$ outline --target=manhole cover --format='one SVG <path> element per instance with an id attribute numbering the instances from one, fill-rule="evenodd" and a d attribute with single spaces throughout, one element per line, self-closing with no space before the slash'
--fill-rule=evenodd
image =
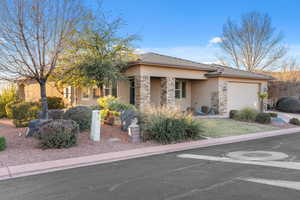
<path id="1" fill-rule="evenodd" d="M 234 159 L 250 161 L 267 161 L 280 160 L 284 159 L 288 157 L 288 155 L 280 152 L 264 151 L 237 151 L 235 152 L 231 152 L 226 155 L 226 156 Z"/>

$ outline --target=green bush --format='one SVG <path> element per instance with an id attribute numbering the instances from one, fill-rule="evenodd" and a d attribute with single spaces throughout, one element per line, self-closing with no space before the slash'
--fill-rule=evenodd
<path id="1" fill-rule="evenodd" d="M 143 133 L 144 140 L 154 140 L 160 143 L 165 144 L 182 141 L 190 139 L 195 139 L 200 138 L 200 134 L 202 130 L 202 127 L 197 119 L 195 119 L 190 115 L 186 115 L 181 112 L 175 111 L 170 111 L 170 110 L 166 112 L 162 111 L 157 111 L 151 112 L 145 110 L 144 113 L 141 114 L 140 119 L 141 128 Z M 158 107 L 154 109 L 159 109 Z"/>
<path id="2" fill-rule="evenodd" d="M 232 119 L 236 118 L 237 115 L 239 111 L 237 110 L 230 110 L 229 114 L 229 118 Z"/>
<path id="3" fill-rule="evenodd" d="M 6 149 L 6 140 L 4 136 L 0 136 L 0 151 L 2 151 Z"/>
<path id="4" fill-rule="evenodd" d="M 61 109 L 65 108 L 64 102 L 62 98 L 58 97 L 47 97 L 48 109 Z M 40 98 L 39 103 L 41 103 L 41 99 Z"/>
<path id="5" fill-rule="evenodd" d="M 67 148 L 73 146 L 77 144 L 77 139 L 79 132 L 79 127 L 77 123 L 75 121 L 71 120 L 65 120 L 59 119 L 61 120 L 50 120 L 42 125 L 36 135 L 37 138 L 40 139 L 40 147 L 44 149 L 51 148 Z"/>
<path id="6" fill-rule="evenodd" d="M 15 101 L 12 101 L 6 104 L 5 108 L 6 114 L 9 119 L 13 119 L 14 118 L 13 115 L 12 107 L 17 104 L 22 102 L 18 100 Z"/>
<path id="7" fill-rule="evenodd" d="M 273 118 L 277 118 L 278 116 L 278 114 L 277 113 L 273 113 L 271 112 L 267 114 L 271 115 L 269 116 Z"/>
<path id="8" fill-rule="evenodd" d="M 296 99 L 298 98 L 290 97 L 282 97 L 284 98 L 279 99 L 276 105 L 276 109 L 284 112 L 296 113 L 300 113 L 300 100 Z"/>
<path id="9" fill-rule="evenodd" d="M 291 118 L 289 121 L 290 124 L 292 124 L 300 126 L 300 120 L 297 118 Z"/>
<path id="10" fill-rule="evenodd" d="M 12 87 L 5 88 L 3 89 L 1 94 L 0 97 L 0 118 L 7 117 L 6 106 L 8 103 L 13 102 L 17 100 L 16 88 L 11 86 Z"/>
<path id="11" fill-rule="evenodd" d="M 252 122 L 254 122 L 259 112 L 257 110 L 250 108 L 245 108 L 241 110 L 237 113 L 237 114 L 235 119 L 243 121 Z"/>
<path id="12" fill-rule="evenodd" d="M 20 102 L 22 103 L 14 104 L 12 107 L 13 123 L 14 123 L 16 127 L 24 127 L 28 126 L 29 121 L 32 120 L 37 119 L 40 111 L 40 106 L 38 103 L 32 102 Z"/>
<path id="13" fill-rule="evenodd" d="M 73 107 L 69 109 L 64 113 L 63 118 L 66 119 L 72 120 L 76 122 L 79 126 L 80 131 L 88 130 L 90 128 L 92 115 L 92 110 L 90 107 L 82 106 L 76 106 L 78 107 Z"/>
<path id="14" fill-rule="evenodd" d="M 257 114 L 255 121 L 262 124 L 267 124 L 271 123 L 271 117 L 269 113 L 261 113 Z"/>

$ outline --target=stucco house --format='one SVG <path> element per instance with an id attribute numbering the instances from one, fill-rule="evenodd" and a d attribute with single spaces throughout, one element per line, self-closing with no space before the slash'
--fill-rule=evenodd
<path id="1" fill-rule="evenodd" d="M 174 57 L 153 53 L 147 53 L 141 55 L 136 61 L 129 63 L 125 73 L 129 80 L 121 80 L 114 86 L 109 86 L 105 87 L 105 95 L 113 95 L 118 97 L 122 102 L 133 104 L 140 108 L 151 104 L 156 106 L 163 105 L 177 106 L 183 110 L 190 108 L 198 109 L 202 106 L 207 106 L 215 109 L 220 113 L 226 113 L 233 109 L 240 109 L 246 107 L 250 107 L 260 109 L 258 93 L 267 91 L 267 84 L 271 77 L 267 75 L 240 70 L 224 66 L 213 64 L 204 64 Z M 60 91 L 50 82 L 47 87 L 47 92 L 48 96 L 62 96 L 71 105 L 92 105 L 97 104 L 96 100 L 100 95 L 100 90 L 97 88 L 82 88 L 67 87 Z M 39 90 L 38 85 L 32 81 L 28 81 L 19 84 L 20 92 L 21 96 L 27 101 L 35 101 L 39 99 Z"/>

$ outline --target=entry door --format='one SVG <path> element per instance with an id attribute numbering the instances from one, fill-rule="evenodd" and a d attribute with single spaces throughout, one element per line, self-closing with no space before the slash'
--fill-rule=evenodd
<path id="1" fill-rule="evenodd" d="M 130 88 L 128 89 L 130 89 L 129 94 L 130 92 L 130 104 L 135 105 L 135 83 L 134 78 L 133 78 L 129 80 L 130 84 Z"/>

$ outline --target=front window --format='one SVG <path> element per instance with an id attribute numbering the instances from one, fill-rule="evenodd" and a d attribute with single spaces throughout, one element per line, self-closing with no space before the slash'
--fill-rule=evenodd
<path id="1" fill-rule="evenodd" d="M 178 99 L 186 98 L 186 81 L 182 80 L 176 80 L 175 85 L 175 98 Z"/>
<path id="2" fill-rule="evenodd" d="M 110 95 L 116 97 L 117 97 L 117 84 L 108 84 L 110 85 L 105 85 L 104 88 L 104 95 L 106 96 Z"/>

